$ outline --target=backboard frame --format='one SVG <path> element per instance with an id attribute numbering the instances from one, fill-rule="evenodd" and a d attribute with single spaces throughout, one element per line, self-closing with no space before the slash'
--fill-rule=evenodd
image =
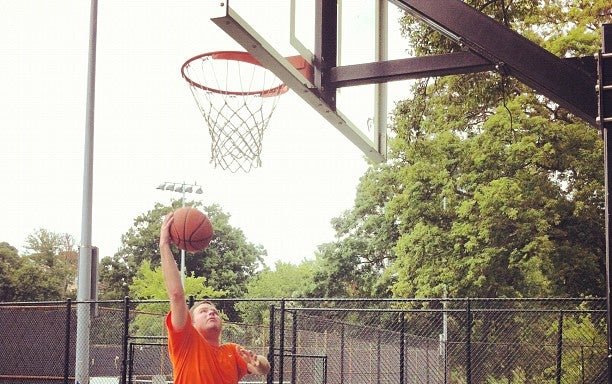
<path id="1" fill-rule="evenodd" d="M 346 115 L 336 110 L 335 105 L 330 105 L 335 97 L 335 87 L 324 85 L 329 82 L 326 72 L 321 70 L 320 62 L 315 59 L 314 72 L 314 83 L 307 79 L 284 57 L 258 33 L 230 6 L 229 0 L 219 4 L 219 14 L 210 18 L 211 20 L 238 43 L 262 64 L 272 72 L 325 119 L 346 137 L 372 161 L 376 163 L 384 162 L 386 158 L 386 148 L 381 148 L 380 143 L 376 143 L 364 134 Z M 335 57 L 337 47 L 327 44 L 330 51 L 329 55 Z M 333 29 L 336 25 L 336 20 L 334 16 L 333 23 Z M 322 38 L 315 39 L 324 45 Z M 314 55 L 318 55 L 316 49 Z"/>

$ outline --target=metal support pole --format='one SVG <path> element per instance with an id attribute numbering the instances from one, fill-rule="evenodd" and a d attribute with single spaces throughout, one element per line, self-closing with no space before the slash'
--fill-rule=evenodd
<path id="1" fill-rule="evenodd" d="M 185 287 L 186 266 L 185 263 L 185 250 L 181 249 L 180 263 L 181 281 L 183 288 Z M 182 188 L 181 202 L 181 206 L 184 207 L 185 205 L 185 189 L 184 184 Z"/>
<path id="2" fill-rule="evenodd" d="M 562 372 L 562 363 L 563 341 L 563 311 L 560 311 L 559 315 L 558 328 L 557 348 L 556 359 L 556 384 L 561 384 Z"/>
<path id="3" fill-rule="evenodd" d="M 430 363 L 429 358 L 430 352 L 431 340 L 427 340 L 426 343 L 425 355 L 426 361 L 426 384 L 430 384 Z"/>
<path id="4" fill-rule="evenodd" d="M 68 298 L 66 304 L 67 313 L 66 314 L 65 340 L 64 361 L 64 384 L 68 384 L 69 373 L 70 359 L 70 353 L 71 331 L 70 333 L 71 326 L 71 322 L 72 302 L 70 298 Z"/>
<path id="5" fill-rule="evenodd" d="M 471 343 L 472 329 L 472 321 L 471 302 L 468 297 L 466 308 L 467 321 L 466 330 L 466 353 L 467 357 L 466 374 L 466 380 L 467 384 L 472 384 L 472 347 Z"/>
<path id="6" fill-rule="evenodd" d="M 121 384 L 127 384 L 127 377 L 128 355 L 129 327 L 129 322 L 130 302 L 129 297 L 124 297 L 124 318 L 123 327 L 122 354 L 122 377 Z"/>
<path id="7" fill-rule="evenodd" d="M 269 316 L 270 320 L 269 333 L 269 344 L 268 359 L 270 366 L 270 371 L 267 378 L 267 384 L 273 384 L 275 363 L 274 349 L 275 341 L 275 307 L 273 303 L 269 307 Z"/>
<path id="8" fill-rule="evenodd" d="M 610 233 L 612 226 L 612 212 L 610 212 L 610 200 L 612 192 L 611 178 L 612 166 L 612 158 L 609 152 L 612 147 L 612 135 L 609 134 L 609 130 L 612 126 L 612 76 L 611 72 L 612 62 L 612 24 L 603 24 L 602 51 L 598 55 L 598 80 L 597 84 L 598 96 L 598 114 L 597 121 L 601 127 L 604 144 L 604 166 L 605 188 L 605 243 L 606 247 L 605 256 L 606 273 L 607 333 L 607 345 L 608 349 L 607 360 L 607 365 L 608 371 L 607 378 L 608 384 L 612 383 L 612 288 L 611 286 L 612 282 L 611 251 L 611 237 Z"/>
<path id="9" fill-rule="evenodd" d="M 279 336 L 280 340 L 279 345 L 279 372 L 278 383 L 283 384 L 284 359 L 285 347 L 284 333 L 285 329 L 285 300 L 281 298 L 280 309 L 280 328 L 279 332 L 280 332 Z"/>
<path id="10" fill-rule="evenodd" d="M 192 193 L 202 194 L 203 192 L 201 187 L 197 183 L 191 184 L 184 182 L 180 183 L 168 182 L 164 182 L 156 188 L 162 190 L 167 190 L 181 193 L 181 207 L 185 207 L 185 195 L 187 192 Z M 183 288 L 185 285 L 186 269 L 185 258 L 186 260 L 185 254 L 186 254 L 185 250 L 181 249 L 180 258 L 180 269 L 181 281 Z"/>
<path id="11" fill-rule="evenodd" d="M 340 383 L 344 383 L 345 382 L 344 378 L 345 348 L 345 328 L 344 324 L 341 325 L 340 342 Z"/>
<path id="12" fill-rule="evenodd" d="M 585 382 L 585 373 L 584 354 L 584 346 L 581 346 L 581 371 L 581 383 L 584 384 Z"/>
<path id="13" fill-rule="evenodd" d="M 90 313 L 90 304 L 86 302 L 91 299 L 91 269 L 92 247 L 91 243 L 92 215 L 93 165 L 94 131 L 95 81 L 97 24 L 97 16 L 98 0 L 91 0 L 90 15 L 90 26 L 88 64 L 86 115 L 86 121 L 84 151 L 84 162 L 81 231 L 81 240 L 79 254 L 79 262 L 77 296 L 77 325 L 75 367 L 75 383 L 80 384 L 85 384 L 89 383 Z"/>
<path id="14" fill-rule="evenodd" d="M 399 383 L 401 384 L 405 384 L 405 342 L 406 326 L 405 315 L 402 311 L 400 314 L 400 346 L 399 361 L 399 376 L 400 374 Z"/>
<path id="15" fill-rule="evenodd" d="M 381 332 L 380 329 L 377 333 L 377 337 L 376 358 L 376 362 L 377 360 L 376 369 L 376 383 L 379 384 L 381 383 Z"/>
<path id="16" fill-rule="evenodd" d="M 130 343 L 129 346 L 129 353 L 128 358 L 129 364 L 128 375 L 128 379 L 127 384 L 132 384 L 133 380 L 133 368 L 134 354 L 134 350 L 135 346 L 134 343 Z"/>
<path id="17" fill-rule="evenodd" d="M 297 361 L 296 357 L 297 353 L 297 329 L 298 325 L 297 320 L 297 311 L 292 311 L 292 349 L 291 347 L 292 354 L 292 366 L 291 379 L 291 383 L 296 383 L 297 377 Z"/>

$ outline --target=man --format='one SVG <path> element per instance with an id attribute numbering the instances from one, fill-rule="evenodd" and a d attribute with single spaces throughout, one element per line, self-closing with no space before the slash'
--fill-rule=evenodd
<path id="1" fill-rule="evenodd" d="M 269 363 L 265 357 L 254 353 L 236 344 L 230 343 L 222 344 L 220 340 L 223 323 L 215 306 L 210 302 L 206 301 L 197 303 L 190 311 L 187 305 L 179 271 L 170 248 L 170 234 L 169 229 L 173 219 L 173 213 L 166 216 L 161 228 L 159 245 L 161 254 L 161 264 L 163 276 L 170 301 L 170 312 L 166 318 L 166 325 L 168 329 L 168 349 L 173 368 L 174 384 L 237 384 L 240 379 L 248 373 L 252 374 L 267 375 L 270 369 Z"/>

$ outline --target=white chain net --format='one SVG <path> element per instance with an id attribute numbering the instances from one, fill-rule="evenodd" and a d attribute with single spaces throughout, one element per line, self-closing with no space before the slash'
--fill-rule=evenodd
<path id="1" fill-rule="evenodd" d="M 190 89 L 202 115 L 205 119 L 211 138 L 211 164 L 232 172 L 241 171 L 247 172 L 261 166 L 261 158 L 263 135 L 268 125 L 270 118 L 276 107 L 278 96 L 283 92 L 260 93 L 260 91 L 273 89 L 282 86 L 282 82 L 271 72 L 263 67 L 242 61 L 213 58 L 206 56 L 190 62 L 183 67 L 184 73 L 191 81 Z M 194 83 L 204 86 L 198 88 Z"/>

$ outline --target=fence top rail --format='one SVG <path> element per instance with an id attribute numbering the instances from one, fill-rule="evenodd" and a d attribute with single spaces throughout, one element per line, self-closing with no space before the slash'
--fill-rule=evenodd
<path id="1" fill-rule="evenodd" d="M 465 313 L 467 308 L 450 309 L 436 308 L 417 308 L 413 309 L 403 308 L 395 308 L 391 309 L 385 308 L 336 308 L 302 307 L 288 307 L 284 310 L 292 312 L 365 312 L 408 313 L 422 313 L 426 312 L 437 313 Z M 604 309 L 599 310 L 579 309 L 523 309 L 509 308 L 505 309 L 493 308 L 478 308 L 469 310 L 473 313 L 477 312 L 490 313 L 494 312 L 505 313 L 589 313 L 606 313 Z"/>
<path id="2" fill-rule="evenodd" d="M 190 300 L 200 301 L 203 300 L 211 300 L 215 302 L 272 302 L 276 303 L 289 302 L 351 302 L 360 303 L 367 302 L 390 303 L 424 303 L 428 302 L 443 303 L 472 302 L 604 302 L 606 298 L 596 297 L 586 297 L 582 298 L 572 297 L 542 297 L 520 298 L 473 298 L 469 297 L 457 298 L 346 298 L 339 297 L 325 298 L 216 298 L 211 298 L 207 297 L 199 298 L 192 297 Z M 71 299 L 54 301 L 30 301 L 0 302 L 0 307 L 7 306 L 66 305 L 67 303 L 76 304 L 99 304 L 124 303 L 127 301 L 132 304 L 145 303 L 169 303 L 169 299 L 131 299 L 128 297 L 122 300 L 87 300 L 79 301 Z"/>

